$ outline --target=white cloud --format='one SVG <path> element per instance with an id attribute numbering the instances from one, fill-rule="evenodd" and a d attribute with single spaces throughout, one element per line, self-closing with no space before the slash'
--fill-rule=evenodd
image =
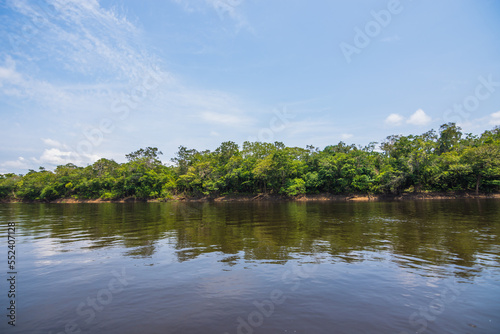
<path id="1" fill-rule="evenodd" d="M 344 140 L 345 140 L 349 139 L 353 137 L 353 134 L 341 134 L 341 138 Z"/>
<path id="2" fill-rule="evenodd" d="M 53 149 L 45 149 L 41 157 L 40 158 L 40 162 L 55 165 L 62 165 L 71 162 L 71 158 L 72 156 L 71 152 L 65 152 L 60 150 L 56 148 L 51 148 Z"/>
<path id="3" fill-rule="evenodd" d="M 407 121 L 408 124 L 416 125 L 421 126 L 429 124 L 432 120 L 431 117 L 426 114 L 422 109 L 419 109 L 413 113 Z"/>
<path id="4" fill-rule="evenodd" d="M 489 116 L 491 116 L 491 121 L 490 119 L 489 124 L 496 126 L 496 125 L 500 125 L 500 111 L 493 113 Z"/>
<path id="5" fill-rule="evenodd" d="M 16 160 L 11 161 L 7 161 L 5 162 L 0 164 L 0 166 L 9 169 L 14 169 L 12 168 L 19 169 L 27 169 L 30 167 L 29 166 L 25 158 L 21 157 L 20 157 Z"/>
<path id="6" fill-rule="evenodd" d="M 69 163 L 73 163 L 78 166 L 83 166 L 93 163 L 101 158 L 100 156 L 93 154 L 80 154 L 70 151 L 63 151 L 57 148 L 52 148 L 50 149 L 45 149 L 40 157 L 41 158 L 31 158 L 27 159 L 23 157 L 20 157 L 16 160 L 6 161 L 0 164 L 2 172 L 12 172 L 14 169 L 20 171 L 22 170 L 35 169 L 39 166 L 47 167 L 47 169 L 52 169 L 60 165 L 64 165 Z"/>
<path id="7" fill-rule="evenodd" d="M 431 117 L 426 114 L 422 109 L 419 109 L 413 113 L 406 121 L 407 124 L 418 125 L 425 125 L 429 124 L 432 120 Z M 398 126 L 402 124 L 406 118 L 396 113 L 392 113 L 394 114 L 390 114 L 385 120 L 385 123 L 392 126 Z"/>
<path id="8" fill-rule="evenodd" d="M 385 123 L 389 125 L 396 126 L 401 125 L 404 119 L 404 117 L 398 114 L 394 113 L 392 114 L 391 114 L 385 119 Z"/>
<path id="9" fill-rule="evenodd" d="M 61 143 L 55 140 L 48 138 L 42 138 L 43 143 L 48 146 L 55 147 L 59 147 L 64 146 Z"/>
<path id="10" fill-rule="evenodd" d="M 80 154 L 70 151 L 63 151 L 57 148 L 53 148 L 49 149 L 45 149 L 39 159 L 33 158 L 31 159 L 35 162 L 42 165 L 49 165 L 49 168 L 70 163 L 73 163 L 80 166 L 92 163 L 100 159 L 100 156 L 91 154 Z"/>

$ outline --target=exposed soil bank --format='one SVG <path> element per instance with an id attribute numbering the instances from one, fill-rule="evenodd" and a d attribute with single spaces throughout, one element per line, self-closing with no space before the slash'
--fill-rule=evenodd
<path id="1" fill-rule="evenodd" d="M 412 200 L 452 199 L 477 198 L 495 198 L 500 199 L 500 194 L 480 194 L 476 195 L 475 193 L 406 193 L 398 195 L 388 195 L 384 194 L 372 195 L 363 194 L 353 195 L 337 195 L 325 193 L 323 194 L 314 194 L 302 195 L 294 197 L 261 194 L 256 196 L 237 196 L 233 195 L 229 196 L 224 196 L 212 199 L 203 198 L 198 200 L 204 201 L 208 200 L 219 201 L 389 201 Z M 188 201 L 192 201 L 196 199 L 184 199 Z"/>
<path id="2" fill-rule="evenodd" d="M 311 194 L 292 197 L 277 195 L 262 194 L 254 195 L 231 195 L 215 197 L 190 197 L 176 196 L 171 199 L 152 199 L 148 200 L 132 198 L 126 198 L 115 200 L 91 199 L 90 200 L 69 198 L 50 201 L 49 203 L 116 203 L 139 202 L 230 202 L 269 201 L 297 201 L 301 202 L 310 201 L 391 201 L 414 200 L 434 200 L 457 199 L 485 199 L 490 198 L 500 199 L 500 194 L 484 194 L 466 193 L 462 192 L 458 193 L 444 193 L 434 192 L 432 193 L 405 193 L 397 195 L 389 195 L 385 194 L 371 195 L 364 194 L 356 195 L 337 195 L 325 193 L 321 194 Z M 0 200 L 0 203 L 28 202 L 11 199 Z M 37 202 L 47 203 L 46 201 L 32 201 Z"/>

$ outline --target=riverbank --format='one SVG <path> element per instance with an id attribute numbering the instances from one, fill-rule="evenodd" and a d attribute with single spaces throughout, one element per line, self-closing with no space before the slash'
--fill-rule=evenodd
<path id="1" fill-rule="evenodd" d="M 320 201 L 334 201 L 338 202 L 343 201 L 347 202 L 352 201 L 356 202 L 377 201 L 393 201 L 416 200 L 435 200 L 458 199 L 500 199 L 500 193 L 490 194 L 477 194 L 470 192 L 451 193 L 439 192 L 412 193 L 403 193 L 398 195 L 388 194 L 379 194 L 375 195 L 361 194 L 353 194 L 338 195 L 325 193 L 321 194 L 310 194 L 291 197 L 287 196 L 266 194 L 248 195 L 237 194 L 215 197 L 195 197 L 177 196 L 167 199 L 139 199 L 132 197 L 113 200 L 95 199 L 82 199 L 66 198 L 49 201 L 22 201 L 15 199 L 8 199 L 0 200 L 0 203 L 113 203 L 146 202 L 240 202 L 263 201 L 295 201 L 299 202 Z"/>

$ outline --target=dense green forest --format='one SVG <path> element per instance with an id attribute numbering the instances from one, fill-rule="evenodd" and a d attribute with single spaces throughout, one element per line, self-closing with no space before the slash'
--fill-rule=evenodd
<path id="1" fill-rule="evenodd" d="M 20 200 L 54 200 L 60 198 L 91 199 L 117 199 L 131 197 L 142 199 L 169 199 L 176 195 L 191 196 L 218 196 L 232 194 L 277 194 L 289 196 L 319 193 L 344 194 L 398 194 L 402 192 L 441 191 L 451 191 L 500 192 L 500 127 L 485 132 L 481 135 L 463 134 L 460 127 L 453 123 L 441 125 L 438 133 L 432 130 L 419 135 L 392 135 L 379 145 L 372 143 L 365 147 L 347 145 L 343 142 L 320 149 L 310 146 L 305 148 L 287 147 L 282 143 L 244 142 L 241 148 L 234 142 L 224 142 L 214 151 L 199 151 L 181 146 L 169 165 L 163 164 L 159 158 L 162 153 L 156 148 L 148 147 L 126 155 L 128 162 L 122 164 L 103 158 L 86 167 L 79 167 L 71 164 L 58 166 L 53 172 L 40 167 L 39 171 L 30 170 L 26 175 L 0 174 L 0 198 Z"/>

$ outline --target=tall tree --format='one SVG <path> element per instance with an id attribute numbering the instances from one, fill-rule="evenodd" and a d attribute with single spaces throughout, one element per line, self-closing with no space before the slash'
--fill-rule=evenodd
<path id="1" fill-rule="evenodd" d="M 454 123 L 448 123 L 440 126 L 440 134 L 439 138 L 437 142 L 437 154 L 442 154 L 450 151 L 457 147 L 462 136 L 461 128 Z"/>

